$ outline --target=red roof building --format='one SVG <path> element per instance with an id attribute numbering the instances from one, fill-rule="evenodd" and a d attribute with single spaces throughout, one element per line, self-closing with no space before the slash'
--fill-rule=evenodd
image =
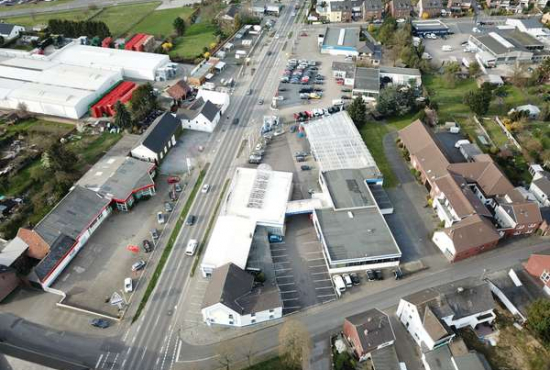
<path id="1" fill-rule="evenodd" d="M 525 266 L 526 271 L 532 276 L 540 281 L 543 285 L 543 290 L 550 296 L 550 255 L 538 254 L 532 254 L 529 259 Z"/>

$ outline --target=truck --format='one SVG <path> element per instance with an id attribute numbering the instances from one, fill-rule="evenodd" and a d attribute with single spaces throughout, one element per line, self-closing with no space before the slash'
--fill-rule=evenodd
<path id="1" fill-rule="evenodd" d="M 453 50 L 452 46 L 448 45 L 443 45 L 442 47 L 442 51 L 449 52 Z"/>
<path id="2" fill-rule="evenodd" d="M 207 82 L 202 85 L 203 89 L 207 90 L 211 90 L 211 91 L 215 90 L 215 84 L 212 82 Z"/>

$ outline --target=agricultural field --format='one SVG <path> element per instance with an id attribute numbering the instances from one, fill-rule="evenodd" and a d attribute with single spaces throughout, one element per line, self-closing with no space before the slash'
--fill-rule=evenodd
<path id="1" fill-rule="evenodd" d="M 184 8 L 172 9 L 156 10 L 151 13 L 140 22 L 133 26 L 129 32 L 130 34 L 137 33 L 145 33 L 153 35 L 158 39 L 163 39 L 173 34 L 173 21 L 178 16 L 185 20 L 188 25 L 189 16 L 190 17 L 194 10 L 192 7 L 182 7 Z"/>
<path id="2" fill-rule="evenodd" d="M 50 13 L 32 14 L 30 15 L 5 18 L 5 21 L 27 27 L 31 27 L 39 25 L 46 25 L 50 19 L 70 20 L 77 21 L 83 21 L 88 19 L 100 11 L 99 10 L 81 9 L 81 10 L 61 12 L 57 13 Z"/>
<path id="3" fill-rule="evenodd" d="M 114 6 L 105 8 L 90 20 L 103 21 L 108 27 L 114 37 L 124 36 L 136 23 L 148 17 L 160 3 L 158 2 L 150 2 L 152 3 L 135 4 Z"/>

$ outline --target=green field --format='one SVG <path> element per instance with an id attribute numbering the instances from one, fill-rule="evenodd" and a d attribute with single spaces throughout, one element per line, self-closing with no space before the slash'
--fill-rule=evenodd
<path id="1" fill-rule="evenodd" d="M 33 15 L 6 18 L 11 23 L 29 27 L 37 25 L 46 25 L 50 19 L 70 20 L 77 21 L 84 21 L 98 12 L 98 10 L 94 10 L 84 9 L 86 10 L 71 11 L 55 13 L 45 13 Z"/>
<path id="2" fill-rule="evenodd" d="M 123 35 L 132 28 L 132 26 L 141 20 L 154 10 L 161 3 L 157 2 L 152 2 L 150 3 L 136 4 L 115 6 L 106 8 L 101 12 L 92 18 L 92 20 L 105 22 L 111 32 L 112 35 L 116 37 Z"/>
<path id="3" fill-rule="evenodd" d="M 216 43 L 217 38 L 214 34 L 218 28 L 214 25 L 206 22 L 204 23 L 200 23 L 194 24 L 188 27 L 184 35 L 184 36 L 176 38 L 174 48 L 170 53 L 171 56 L 179 56 L 185 58 L 192 58 L 198 56 L 203 53 L 203 48 L 208 47 L 212 43 Z"/>
<path id="4" fill-rule="evenodd" d="M 184 8 L 159 10 L 154 11 L 137 24 L 133 26 L 129 33 L 145 33 L 153 35 L 159 39 L 163 39 L 170 35 L 174 32 L 173 27 L 173 21 L 178 16 L 187 21 L 194 10 L 192 7 L 182 7 Z"/>
<path id="5" fill-rule="evenodd" d="M 73 0 L 58 0 L 49 2 L 41 1 L 35 4 L 28 4 L 14 5 L 7 7 L 2 7 L 1 9 L 6 11 L 15 10 L 29 9 L 46 8 L 48 7 L 60 5 L 72 2 Z"/>
<path id="6" fill-rule="evenodd" d="M 423 85 L 428 89 L 431 99 L 437 101 L 439 107 L 438 111 L 439 121 L 442 122 L 454 120 L 453 118 L 457 116 L 464 116 L 470 114 L 469 108 L 463 104 L 463 96 L 469 91 L 477 89 L 476 81 L 472 79 L 457 80 L 454 88 L 448 88 L 441 76 L 431 75 L 423 75 L 422 77 Z"/>

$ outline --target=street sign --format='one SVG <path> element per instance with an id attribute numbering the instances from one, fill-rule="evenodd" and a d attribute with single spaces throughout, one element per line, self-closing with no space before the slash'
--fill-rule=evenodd
<path id="1" fill-rule="evenodd" d="M 114 306 L 117 305 L 118 305 L 123 302 L 123 297 L 122 299 L 121 295 L 116 292 L 115 291 L 112 295 L 110 300 L 110 304 Z"/>

